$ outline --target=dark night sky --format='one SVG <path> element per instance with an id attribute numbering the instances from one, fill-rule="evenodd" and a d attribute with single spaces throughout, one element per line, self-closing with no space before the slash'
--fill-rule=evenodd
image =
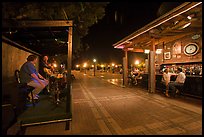
<path id="1" fill-rule="evenodd" d="M 158 18 L 157 13 L 159 8 L 161 4 L 161 2 L 148 2 L 144 3 L 128 2 L 111 2 L 107 5 L 106 10 L 106 14 L 103 19 L 98 21 L 98 23 L 89 28 L 89 33 L 85 38 L 84 36 L 83 41 L 88 43 L 90 47 L 89 51 L 87 51 L 85 58 L 85 59 L 89 58 L 90 59 L 95 57 L 100 62 L 115 62 L 122 63 L 122 58 L 124 53 L 122 50 L 118 49 L 114 49 L 112 45 L 127 36 L 149 23 L 157 18 Z"/>
<path id="2" fill-rule="evenodd" d="M 112 45 L 134 32 L 156 19 L 160 16 L 178 6 L 184 2 L 164 2 L 160 1 L 144 2 L 131 2 L 127 1 L 129 2 L 111 2 L 107 5 L 105 14 L 106 14 L 103 19 L 98 21 L 98 23 L 89 28 L 89 33 L 85 38 L 84 36 L 83 41 L 87 43 L 90 47 L 89 51 L 88 51 L 84 57 L 84 60 L 89 59 L 97 58 L 98 61 L 107 63 L 112 62 L 122 63 L 122 57 L 124 56 L 124 52 L 122 50 L 118 49 L 114 49 Z M 137 53 L 136 56 L 140 56 L 142 54 Z M 117 19 L 115 17 L 116 15 Z"/>

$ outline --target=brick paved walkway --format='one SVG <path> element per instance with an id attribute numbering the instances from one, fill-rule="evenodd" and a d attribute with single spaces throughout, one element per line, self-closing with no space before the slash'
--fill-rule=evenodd
<path id="1" fill-rule="evenodd" d="M 153 94 L 149 93 L 145 90 L 132 88 L 124 88 L 109 83 L 108 80 L 104 80 L 88 75 L 84 75 L 76 73 L 75 75 L 76 79 L 72 85 L 72 102 L 73 118 L 71 124 L 71 130 L 64 130 L 65 126 L 65 123 L 57 123 L 28 127 L 26 131 L 25 135 L 122 135 L 126 134 L 131 135 L 202 135 L 202 110 L 201 101 L 196 101 L 188 99 L 188 101 L 177 99 L 167 98 L 157 94 Z"/>

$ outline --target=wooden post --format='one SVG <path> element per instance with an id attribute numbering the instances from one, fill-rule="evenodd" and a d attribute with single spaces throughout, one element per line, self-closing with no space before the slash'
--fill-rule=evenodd
<path id="1" fill-rule="evenodd" d="M 151 93 L 155 93 L 155 87 L 156 83 L 155 78 L 155 40 L 153 37 L 152 42 L 152 44 L 150 48 L 149 61 L 149 66 L 150 64 L 149 68 L 150 68 L 149 74 L 148 91 Z"/>
<path id="2" fill-rule="evenodd" d="M 72 27 L 69 27 L 68 36 L 68 53 L 67 68 L 67 89 L 68 91 L 66 97 L 67 101 L 66 99 L 66 111 L 68 114 L 71 110 L 71 80 L 72 80 L 71 76 L 72 60 Z"/>
<path id="3" fill-rule="evenodd" d="M 125 57 L 123 57 L 123 71 L 124 69 L 123 74 L 123 86 L 127 86 L 128 84 L 128 57 L 127 50 L 125 50 Z"/>

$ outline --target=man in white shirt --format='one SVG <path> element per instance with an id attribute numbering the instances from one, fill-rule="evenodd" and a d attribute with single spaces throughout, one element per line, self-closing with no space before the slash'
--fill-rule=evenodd
<path id="1" fill-rule="evenodd" d="M 178 75 L 175 81 L 171 81 L 168 85 L 168 88 L 172 90 L 172 95 L 175 96 L 177 88 L 178 87 L 184 86 L 183 85 L 184 83 L 186 78 L 185 74 L 182 72 L 182 68 L 178 68 L 177 71 L 178 69 Z"/>

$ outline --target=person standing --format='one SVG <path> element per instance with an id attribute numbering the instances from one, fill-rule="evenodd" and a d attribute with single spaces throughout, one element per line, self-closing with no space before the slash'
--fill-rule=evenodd
<path id="1" fill-rule="evenodd" d="M 165 85 L 166 89 L 165 95 L 168 97 L 170 97 L 168 93 L 168 85 L 170 81 L 171 75 L 174 74 L 169 72 L 169 68 L 166 68 L 164 71 L 162 78 L 162 84 Z"/>
<path id="2" fill-rule="evenodd" d="M 34 87 L 33 94 L 34 99 L 38 99 L 39 98 L 38 94 L 48 85 L 49 81 L 43 77 L 40 73 L 37 72 L 35 65 L 37 62 L 37 56 L 35 55 L 29 55 L 27 58 L 27 62 L 26 62 L 21 66 L 20 71 L 20 82 L 23 83 L 27 83 L 27 85 Z M 28 95 L 31 100 L 31 93 L 28 94 Z"/>

